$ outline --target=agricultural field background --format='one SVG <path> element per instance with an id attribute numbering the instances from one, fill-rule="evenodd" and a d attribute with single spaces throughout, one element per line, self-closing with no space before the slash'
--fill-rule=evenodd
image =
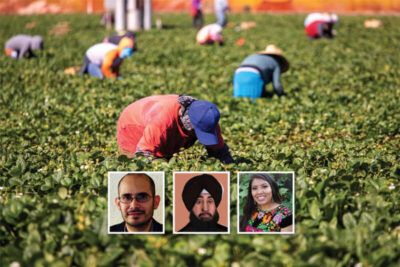
<path id="1" fill-rule="evenodd" d="M 383 28 L 365 30 L 363 23 L 367 16 L 340 16 L 337 39 L 312 41 L 306 38 L 303 28 L 304 15 L 271 15 L 229 14 L 230 26 L 224 32 L 227 45 L 201 47 L 195 43 L 195 31 L 187 14 L 161 14 L 165 29 L 138 33 L 138 50 L 122 67 L 123 80 L 101 80 L 64 74 L 65 68 L 81 64 L 85 50 L 109 34 L 99 23 L 99 17 L 82 15 L 0 16 L 0 44 L 17 33 L 39 34 L 45 37 L 45 50 L 37 53 L 38 59 L 15 61 L 0 55 L 0 133 L 1 139 L 0 162 L 0 266 L 9 266 L 13 261 L 28 266 L 263 266 L 400 266 L 400 152 L 400 17 L 392 16 L 377 17 L 383 21 Z M 179 153 L 169 161 L 148 162 L 145 158 L 128 159 L 117 154 L 116 121 L 123 108 L 134 101 L 151 94 L 186 94 L 216 103 L 221 112 L 221 124 L 223 135 L 238 163 L 225 165 L 206 157 L 206 151 L 200 144 Z M 107 235 L 107 171 L 166 171 L 166 234 L 161 236 Z M 172 235 L 172 171 L 231 171 L 231 235 Z M 295 171 L 295 235 L 237 235 L 237 175 L 238 171 Z M 232 98 L 232 78 L 234 71 L 248 54 L 264 49 L 269 42 L 282 48 L 292 68 L 282 76 L 282 83 L 288 95 L 282 98 L 273 97 L 253 101 Z M 235 25 L 249 20 L 257 22 L 257 28 L 236 32 Z M 235 43 L 240 37 L 246 40 L 242 47 Z M 212 23 L 215 17 L 207 16 L 206 21 Z"/>

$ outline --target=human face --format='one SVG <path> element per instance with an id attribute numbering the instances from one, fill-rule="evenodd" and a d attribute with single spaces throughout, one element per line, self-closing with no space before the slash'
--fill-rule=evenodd
<path id="1" fill-rule="evenodd" d="M 207 222 L 212 220 L 214 216 L 216 211 L 216 207 L 215 202 L 212 196 L 208 193 L 203 192 L 200 195 L 197 199 L 192 209 L 192 211 L 197 218 L 202 221 Z"/>
<path id="2" fill-rule="evenodd" d="M 262 179 L 256 178 L 252 180 L 251 187 L 251 193 L 253 198 L 257 205 L 261 208 L 273 203 L 272 193 L 272 189 L 269 183 Z"/>
<path id="3" fill-rule="evenodd" d="M 144 175 L 138 174 L 134 174 L 125 177 L 120 183 L 119 194 L 119 198 L 115 199 L 116 204 L 120 210 L 123 218 L 127 225 L 128 230 L 141 231 L 146 231 L 150 225 L 153 215 L 154 210 L 159 206 L 160 196 L 153 196 L 151 190 L 151 186 L 148 177 Z M 147 200 L 143 201 L 143 199 L 138 201 L 137 197 L 144 194 L 150 196 Z M 133 196 L 134 198 L 130 203 L 123 200 L 125 196 L 129 197 Z"/>

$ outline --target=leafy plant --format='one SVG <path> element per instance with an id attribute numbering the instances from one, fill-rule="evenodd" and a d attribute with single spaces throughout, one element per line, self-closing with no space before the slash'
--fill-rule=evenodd
<path id="1" fill-rule="evenodd" d="M 116 81 L 65 75 L 63 69 L 79 65 L 87 48 L 109 34 L 99 25 L 97 16 L 76 15 L 0 16 L 0 42 L 4 44 L 9 37 L 18 33 L 41 34 L 45 41 L 45 50 L 37 53 L 38 57 L 32 60 L 14 61 L 4 56 L 0 56 L 0 266 L 6 266 L 15 261 L 24 266 L 114 266 L 118 265 L 163 266 L 258 266 L 267 264 L 281 266 L 398 266 L 400 262 L 399 148 L 400 110 L 400 74 L 398 46 L 400 18 L 395 16 L 376 16 L 384 22 L 381 29 L 367 30 L 363 28 L 364 16 L 341 16 L 337 39 L 309 41 L 303 33 L 303 15 L 232 14 L 229 18 L 232 23 L 254 20 L 258 27 L 238 32 L 232 26 L 224 30 L 226 46 L 197 46 L 189 15 L 181 14 L 159 14 L 166 29 L 138 33 L 139 52 L 124 62 L 121 72 L 125 79 Z M 128 159 L 118 155 L 115 134 L 116 122 L 121 111 L 132 102 L 146 96 L 172 93 L 187 94 L 216 103 L 220 110 L 222 133 L 238 163 L 225 165 L 206 157 L 206 150 L 199 144 L 174 156 L 169 162 L 161 161 L 150 162 L 143 158 Z M 117 170 L 166 171 L 166 234 L 162 236 L 107 235 L 107 172 Z M 172 171 L 231 171 L 231 235 L 172 235 L 172 175 Z M 295 171 L 295 189 L 296 234 L 292 236 L 277 236 L 237 235 L 237 171 Z M 288 95 L 283 98 L 275 97 L 253 101 L 232 98 L 232 75 L 243 59 L 251 53 L 263 50 L 269 42 L 281 46 L 292 67 L 282 77 L 282 83 Z M 49 31 L 60 22 L 69 24 L 69 34 L 52 36 Z M 246 40 L 243 46 L 234 45 L 240 37 Z M 213 22 L 215 18 L 208 16 L 205 21 Z M 34 21 L 35 27 L 26 29 Z"/>

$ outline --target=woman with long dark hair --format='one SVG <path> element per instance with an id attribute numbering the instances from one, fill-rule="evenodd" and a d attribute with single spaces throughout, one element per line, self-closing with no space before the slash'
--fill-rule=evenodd
<path id="1" fill-rule="evenodd" d="M 282 200 L 282 196 L 280 195 L 278 185 L 272 177 L 265 173 L 257 173 L 251 175 L 248 188 L 248 193 L 246 198 L 242 216 L 240 222 L 240 231 L 245 232 L 288 232 L 292 231 L 292 213 L 288 208 L 281 204 Z"/>

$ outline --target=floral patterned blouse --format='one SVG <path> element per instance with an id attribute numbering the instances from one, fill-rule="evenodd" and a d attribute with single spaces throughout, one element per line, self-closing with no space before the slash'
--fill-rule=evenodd
<path id="1" fill-rule="evenodd" d="M 270 211 L 264 211 L 260 209 L 254 211 L 245 228 L 245 232 L 280 232 L 282 228 L 292 225 L 292 215 L 290 210 L 286 206 L 280 205 L 274 209 Z"/>

